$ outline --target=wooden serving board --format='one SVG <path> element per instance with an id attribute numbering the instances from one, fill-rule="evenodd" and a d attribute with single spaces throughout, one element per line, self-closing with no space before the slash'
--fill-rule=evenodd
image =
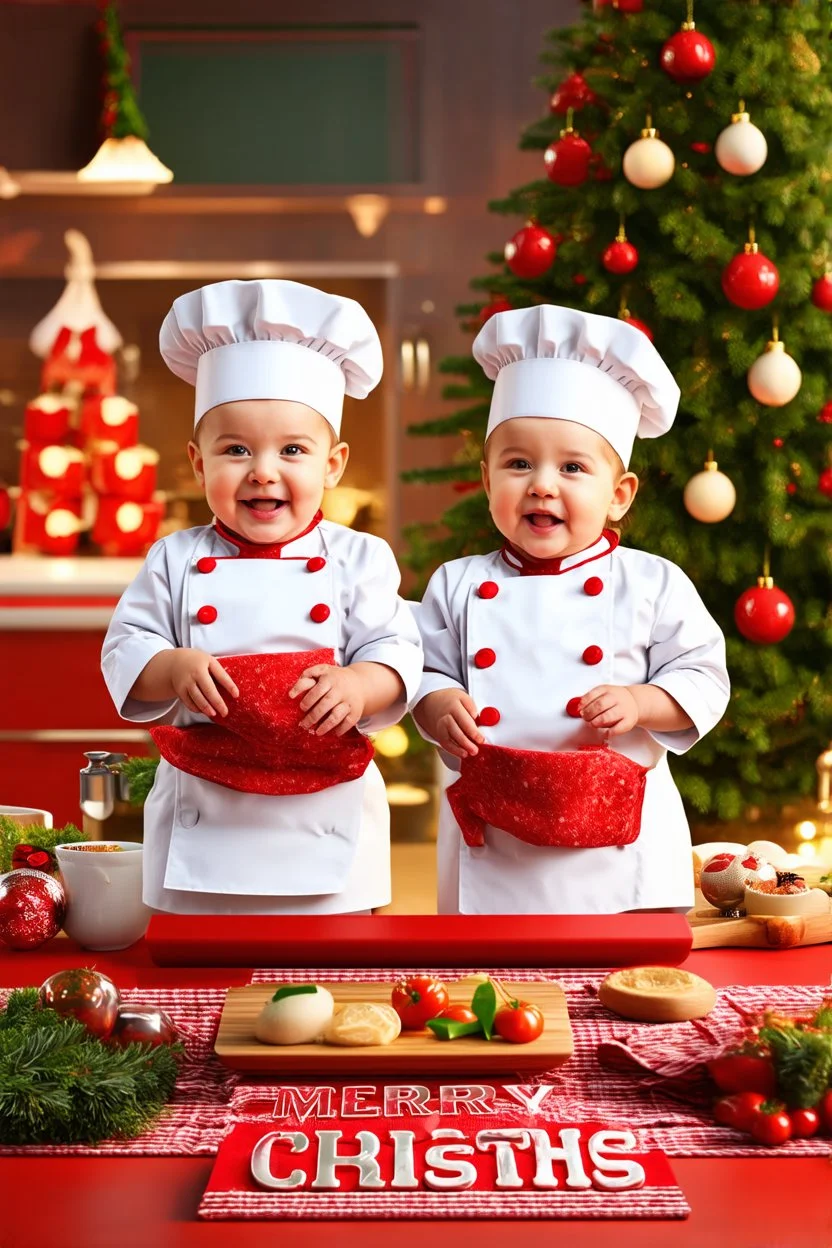
<path id="1" fill-rule="evenodd" d="M 697 888 L 696 892 L 697 904 L 687 917 L 693 933 L 693 949 L 723 947 L 745 947 L 781 949 L 832 942 L 832 914 L 783 917 L 767 916 L 747 916 L 736 919 L 720 918 L 718 910 L 709 906 Z"/>
<path id="2" fill-rule="evenodd" d="M 281 1046 L 263 1044 L 254 1038 L 254 1020 L 279 985 L 260 984 L 228 989 L 214 1050 L 221 1061 L 232 1068 L 291 1078 L 302 1074 L 324 1079 L 338 1076 L 374 1079 L 390 1076 L 417 1075 L 423 1080 L 449 1075 L 468 1077 L 485 1073 L 508 1077 L 518 1073 L 543 1072 L 568 1060 L 574 1049 L 565 996 L 559 984 L 531 981 L 511 984 L 508 990 L 540 1007 L 545 1017 L 545 1029 L 538 1039 L 528 1044 L 510 1044 L 496 1037 L 489 1042 L 477 1035 L 442 1042 L 429 1031 L 404 1031 L 388 1046 L 345 1047 L 321 1043 Z M 322 983 L 332 994 L 337 1006 L 351 1002 L 390 1003 L 393 982 L 343 983 Z M 452 1002 L 469 1002 L 481 979 L 468 977 L 456 981 L 446 979 Z"/>

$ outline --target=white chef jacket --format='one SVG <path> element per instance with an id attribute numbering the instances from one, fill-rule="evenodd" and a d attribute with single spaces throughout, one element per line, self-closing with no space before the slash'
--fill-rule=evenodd
<path id="1" fill-rule="evenodd" d="M 694 723 L 691 729 L 667 733 L 638 729 L 608 739 L 610 746 L 648 769 L 640 834 L 630 845 L 585 849 L 532 846 L 488 824 L 483 847 L 468 847 L 443 795 L 438 836 L 439 912 L 444 913 L 608 913 L 660 907 L 689 908 L 694 900 L 689 830 L 680 796 L 670 774 L 665 753 L 684 753 L 722 718 L 730 694 L 723 637 L 688 577 L 673 563 L 643 551 L 619 548 L 607 533 L 588 549 L 563 559 L 556 574 L 521 576 L 519 562 L 507 551 L 455 560 L 437 569 L 416 614 L 425 650 L 425 671 L 414 705 L 430 692 L 453 687 L 467 690 L 480 712 L 486 705 L 499 711 L 499 723 L 480 729 L 488 744 L 528 750 L 570 750 L 601 743 L 605 735 L 567 711 L 567 704 L 598 685 L 654 684 L 672 695 Z M 458 773 L 461 761 L 442 752 L 445 765 Z M 492 651 L 485 666 L 480 662 L 483 651 Z"/>
<path id="2" fill-rule="evenodd" d="M 358 729 L 370 733 L 400 720 L 422 672 L 421 644 L 411 611 L 398 595 L 400 575 L 390 546 L 377 537 L 324 521 L 282 548 L 280 558 L 247 558 L 211 525 L 176 532 L 157 542 L 116 608 L 103 645 L 103 676 L 120 715 L 131 722 L 187 726 L 220 722 L 187 710 L 178 699 L 153 704 L 132 699 L 128 693 L 151 657 L 167 648 L 188 647 L 204 650 L 220 658 L 238 654 L 287 653 L 331 647 L 339 664 L 372 660 L 399 673 L 407 694 L 395 705 L 361 721 Z M 180 913 L 344 913 L 374 908 L 390 902 L 389 810 L 382 778 L 373 762 L 362 777 L 313 794 L 274 796 L 239 792 L 180 771 L 162 759 L 145 806 L 144 901 L 153 908 Z M 327 606 L 330 611 L 311 613 L 312 606 Z"/>

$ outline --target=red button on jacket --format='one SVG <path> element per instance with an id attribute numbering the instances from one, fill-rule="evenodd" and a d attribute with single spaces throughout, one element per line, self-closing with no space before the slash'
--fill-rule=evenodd
<path id="1" fill-rule="evenodd" d="M 328 619 L 331 613 L 329 605 L 320 603 L 313 606 L 310 611 L 310 617 L 313 622 L 318 623 L 323 623 Z"/>
<path id="2" fill-rule="evenodd" d="M 488 706 L 482 708 L 477 718 L 477 723 L 481 726 L 491 727 L 499 723 L 501 718 L 499 710 L 495 707 Z"/>
<path id="3" fill-rule="evenodd" d="M 566 712 L 569 716 L 577 718 L 580 717 L 580 707 L 581 697 L 574 697 L 569 700 L 566 706 Z"/>
<path id="4" fill-rule="evenodd" d="M 216 567 L 216 559 L 212 557 L 202 557 L 197 562 L 197 568 L 199 572 L 204 574 L 211 573 Z"/>
<path id="5" fill-rule="evenodd" d="M 590 596 L 597 596 L 603 591 L 603 582 L 600 577 L 595 576 L 587 579 L 584 584 L 584 592 Z"/>
<path id="6" fill-rule="evenodd" d="M 323 569 L 326 565 L 326 561 L 323 557 L 318 556 L 308 559 L 306 566 L 308 571 L 313 573 Z"/>
<path id="7" fill-rule="evenodd" d="M 589 665 L 597 665 L 603 658 L 603 650 L 598 645 L 591 645 L 584 650 L 582 656 L 583 661 Z"/>
<path id="8" fill-rule="evenodd" d="M 212 623 L 218 618 L 218 611 L 213 605 L 206 605 L 198 609 L 197 617 L 200 623 L 207 625 Z"/>
<path id="9" fill-rule="evenodd" d="M 478 587 L 478 594 L 480 598 L 487 599 L 492 599 L 498 595 L 499 587 L 494 581 L 485 581 Z"/>
<path id="10" fill-rule="evenodd" d="M 496 660 L 496 655 L 494 650 L 490 648 L 482 648 L 474 654 L 474 662 L 476 667 L 480 669 L 488 668 L 494 664 Z"/>

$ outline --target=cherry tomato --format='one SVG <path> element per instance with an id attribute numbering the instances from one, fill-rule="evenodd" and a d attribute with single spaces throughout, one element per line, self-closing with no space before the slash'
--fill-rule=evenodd
<path id="1" fill-rule="evenodd" d="M 394 986 L 392 994 L 392 1004 L 401 1019 L 403 1029 L 414 1030 L 424 1029 L 428 1020 L 436 1017 L 449 1003 L 449 996 L 447 988 L 443 982 L 433 977 L 425 975 L 417 975 L 406 978 Z"/>
<path id="2" fill-rule="evenodd" d="M 792 1135 L 799 1138 L 807 1138 L 815 1135 L 820 1128 L 821 1122 L 820 1114 L 816 1108 L 799 1108 L 788 1111 L 791 1123 Z"/>
<path id="3" fill-rule="evenodd" d="M 762 1093 L 752 1092 L 743 1092 L 719 1098 L 714 1105 L 714 1118 L 719 1123 L 741 1131 L 748 1131 L 753 1117 L 765 1101 L 765 1097 Z"/>
<path id="4" fill-rule="evenodd" d="M 791 1121 L 789 1115 L 781 1104 L 768 1102 L 765 1106 L 760 1108 L 751 1119 L 750 1132 L 753 1138 L 764 1145 L 772 1147 L 781 1145 L 789 1140 L 793 1134 Z"/>
<path id="5" fill-rule="evenodd" d="M 444 1018 L 463 1023 L 472 1023 L 477 1021 L 476 1015 L 471 1008 L 463 1004 L 451 1004 L 440 1012 L 436 1017 Z"/>
<path id="6" fill-rule="evenodd" d="M 544 1030 L 544 1020 L 542 1012 L 536 1005 L 523 1001 L 515 1001 L 504 1006 L 497 1011 L 494 1021 L 494 1031 L 503 1039 L 511 1043 L 528 1043 L 538 1038 Z"/>
<path id="7" fill-rule="evenodd" d="M 741 1048 L 730 1050 L 707 1063 L 708 1072 L 721 1092 L 730 1094 L 748 1091 L 759 1092 L 768 1097 L 774 1095 L 776 1088 L 776 1078 L 773 1063 L 769 1054 L 759 1046 L 748 1044 Z"/>
<path id="8" fill-rule="evenodd" d="M 41 985 L 39 995 L 41 1005 L 52 1009 L 63 1016 L 74 1017 L 83 1024 L 92 1035 L 102 1038 L 109 1036 L 116 1021 L 120 997 L 117 988 L 107 976 L 90 969 L 72 968 L 54 974 Z"/>
<path id="9" fill-rule="evenodd" d="M 825 1094 L 817 1108 L 818 1108 L 824 1128 L 827 1133 L 832 1133 L 832 1090 L 828 1090 Z"/>

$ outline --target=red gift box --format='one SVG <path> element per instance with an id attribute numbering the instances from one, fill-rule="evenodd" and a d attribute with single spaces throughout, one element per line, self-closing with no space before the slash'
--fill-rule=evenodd
<path id="1" fill-rule="evenodd" d="M 24 417 L 24 438 L 31 444 L 42 446 L 62 442 L 71 434 L 72 403 L 64 396 L 52 394 L 42 394 L 26 406 Z"/>
<path id="2" fill-rule="evenodd" d="M 121 396 L 113 395 L 107 397 L 97 396 L 84 398 L 81 423 L 84 436 L 90 441 L 115 443 L 118 448 L 136 447 L 138 439 L 139 412 L 135 404 Z"/>
<path id="3" fill-rule="evenodd" d="M 164 510 L 164 503 L 156 501 L 141 502 L 127 501 L 119 497 L 103 496 L 98 499 L 98 509 L 92 532 L 92 539 L 104 555 L 112 557 L 137 557 L 143 555 L 156 538 Z"/>
<path id="4" fill-rule="evenodd" d="M 21 459 L 21 485 L 24 490 L 35 491 L 46 491 L 64 498 L 81 498 L 85 476 L 84 454 L 75 447 L 58 445 L 31 445 L 24 448 Z"/>
<path id="5" fill-rule="evenodd" d="M 157 469 L 159 455 L 155 450 L 143 445 L 121 449 L 114 443 L 98 444 L 93 454 L 90 476 L 93 487 L 100 494 L 140 502 L 150 501 L 156 488 Z"/>

